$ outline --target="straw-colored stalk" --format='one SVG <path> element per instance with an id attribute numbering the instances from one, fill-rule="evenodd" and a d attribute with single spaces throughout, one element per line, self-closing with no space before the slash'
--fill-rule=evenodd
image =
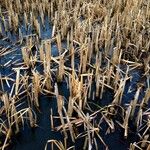
<path id="1" fill-rule="evenodd" d="M 123 126 L 125 131 L 124 132 L 124 137 L 127 138 L 128 134 L 128 125 L 129 119 L 131 112 L 132 108 L 131 104 L 132 106 L 132 101 L 131 103 L 127 109 L 125 115 L 126 113 L 124 120 Z"/>
<path id="2" fill-rule="evenodd" d="M 40 25 L 38 21 L 38 19 L 34 18 L 33 21 L 34 26 L 39 37 L 41 37 L 41 32 Z"/>
<path id="3" fill-rule="evenodd" d="M 148 88 L 147 87 L 146 93 L 144 97 L 144 103 L 147 104 L 148 104 L 150 97 L 150 89 Z"/>
<path id="4" fill-rule="evenodd" d="M 25 64 L 28 68 L 30 65 L 30 59 L 29 52 L 28 48 L 24 47 L 22 49 L 22 56 Z"/>
<path id="5" fill-rule="evenodd" d="M 56 32 L 56 29 L 58 22 L 57 20 L 58 16 L 57 12 L 55 12 L 55 15 L 53 25 L 52 32 L 52 36 L 53 38 Z"/>
<path id="6" fill-rule="evenodd" d="M 71 117 L 73 112 L 74 99 L 70 97 L 69 96 L 68 107 L 68 111 L 67 112 L 69 117 Z"/>
<path id="7" fill-rule="evenodd" d="M 25 27 L 27 30 L 28 20 L 27 13 L 25 12 L 24 13 L 24 17 Z"/>
<path id="8" fill-rule="evenodd" d="M 58 71 L 57 80 L 58 82 L 62 82 L 65 71 L 64 68 L 64 58 L 61 54 L 60 58 Z"/>
<path id="9" fill-rule="evenodd" d="M 10 118 L 10 122 L 9 126 L 11 126 L 11 123 L 15 122 L 15 126 L 16 128 L 15 133 L 18 133 L 19 131 L 19 123 L 18 125 L 19 121 L 17 111 L 15 106 L 13 102 L 10 107 L 11 107 L 11 109 L 10 116 L 13 116 L 11 117 Z"/>
<path id="10" fill-rule="evenodd" d="M 58 33 L 56 38 L 57 42 L 58 52 L 59 50 L 59 55 L 61 55 L 62 51 L 61 36 L 60 33 Z"/>
<path id="11" fill-rule="evenodd" d="M 41 46 L 39 48 L 40 60 L 41 61 L 43 62 L 44 60 L 44 48 L 42 43 Z"/>
<path id="12" fill-rule="evenodd" d="M 83 55 L 82 60 L 83 58 L 82 63 L 82 73 L 85 73 L 86 72 L 87 60 L 88 48 L 86 48 L 82 50 Z"/>
<path id="13" fill-rule="evenodd" d="M 33 91 L 32 89 L 33 93 L 33 101 L 36 106 L 39 107 L 39 100 L 38 99 L 40 91 L 40 76 L 38 72 L 33 71 L 33 74 L 32 85 L 33 83 L 32 87 Z"/>
<path id="14" fill-rule="evenodd" d="M 32 128 L 36 126 L 36 119 L 34 119 L 34 116 L 31 108 L 29 108 L 28 113 L 29 118 L 29 122 L 31 127 Z"/>
<path id="15" fill-rule="evenodd" d="M 114 48 L 112 59 L 112 63 L 113 65 L 117 65 L 119 62 L 119 50 L 116 48 Z"/>
<path id="16" fill-rule="evenodd" d="M 6 114 L 8 114 L 9 109 L 8 111 L 8 109 L 10 105 L 10 103 L 9 98 L 7 93 L 3 93 L 1 97 L 2 102 L 3 101 Z"/>
<path id="17" fill-rule="evenodd" d="M 15 95 L 18 95 L 19 84 L 20 78 L 20 69 L 16 69 L 16 82 L 15 91 Z"/>
<path id="18" fill-rule="evenodd" d="M 141 144 L 141 148 L 146 148 L 147 146 L 146 140 L 147 141 L 148 141 L 149 135 L 148 133 L 147 135 L 145 135 L 143 140 Z M 147 148 L 147 150 L 148 150 L 148 149 Z"/>

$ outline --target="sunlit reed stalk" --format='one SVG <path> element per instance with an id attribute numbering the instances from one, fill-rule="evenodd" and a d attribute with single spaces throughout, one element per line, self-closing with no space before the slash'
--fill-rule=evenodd
<path id="1" fill-rule="evenodd" d="M 60 56 L 62 52 L 62 50 L 61 37 L 60 33 L 59 32 L 57 35 L 57 39 L 56 37 L 57 41 L 57 45 L 59 54 Z"/>
<path id="2" fill-rule="evenodd" d="M 30 62 L 29 49 L 25 47 L 23 47 L 22 50 L 22 55 L 25 65 L 29 67 L 30 66 Z"/>
<path id="3" fill-rule="evenodd" d="M 129 119 L 131 112 L 132 108 L 131 104 L 132 106 L 132 102 L 128 108 L 127 107 L 126 114 L 124 120 L 123 126 L 125 131 L 124 132 L 124 137 L 127 138 L 128 136 L 128 127 Z"/>
<path id="4" fill-rule="evenodd" d="M 63 56 L 60 56 L 60 59 L 58 71 L 57 80 L 58 82 L 62 82 L 64 74 L 64 60 Z"/>
<path id="5" fill-rule="evenodd" d="M 33 98 L 33 104 L 34 102 L 35 106 L 39 107 L 39 101 L 40 87 L 40 76 L 37 71 L 35 71 L 37 72 L 33 71 L 32 87 L 33 91 L 33 95 L 32 100 Z"/>
<path id="6" fill-rule="evenodd" d="M 45 84 L 47 89 L 50 90 L 51 90 L 52 87 L 51 82 L 51 70 L 50 72 L 51 68 L 51 42 L 49 41 L 50 42 L 46 42 L 45 45 L 45 62 L 43 63 L 45 63 L 44 67 L 45 79 Z"/>
<path id="7" fill-rule="evenodd" d="M 44 51 L 43 42 L 39 47 L 40 58 L 40 62 L 41 60 L 43 63 L 44 59 Z"/>
<path id="8" fill-rule="evenodd" d="M 15 91 L 15 95 L 18 95 L 19 82 L 20 78 L 19 80 L 20 73 L 20 69 L 17 69 L 16 72 L 16 82 Z"/>

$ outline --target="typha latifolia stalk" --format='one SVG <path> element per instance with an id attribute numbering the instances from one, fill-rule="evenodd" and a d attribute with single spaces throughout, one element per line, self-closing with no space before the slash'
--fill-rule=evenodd
<path id="1" fill-rule="evenodd" d="M 24 64 L 28 67 L 29 67 L 31 63 L 30 62 L 29 49 L 25 47 L 23 47 L 22 50 L 22 55 L 24 62 Z"/>
<path id="2" fill-rule="evenodd" d="M 56 11 L 55 14 L 53 25 L 52 32 L 52 37 L 54 37 L 56 31 L 57 23 L 58 25 L 57 19 L 58 15 Z"/>
<path id="3" fill-rule="evenodd" d="M 57 80 L 58 82 L 62 82 L 65 71 L 64 68 L 64 58 L 61 54 L 60 58 L 58 71 Z"/>
<path id="4" fill-rule="evenodd" d="M 32 96 L 32 100 L 36 107 L 39 107 L 39 101 L 38 97 L 39 99 L 40 87 L 40 76 L 38 72 L 36 71 L 31 72 L 33 73 L 32 86 L 32 93 L 33 91 Z"/>
<path id="5" fill-rule="evenodd" d="M 51 70 L 50 72 L 51 68 L 51 41 L 48 42 L 46 42 L 45 45 L 45 52 L 46 56 L 45 54 L 46 60 L 46 68 L 44 68 L 45 70 L 44 69 L 46 80 L 46 86 L 49 91 L 52 87 L 51 82 Z"/>
<path id="6" fill-rule="evenodd" d="M 61 55 L 62 51 L 61 36 L 61 35 L 62 34 L 58 33 L 56 38 L 57 42 L 57 44 L 59 55 Z"/>
<path id="7" fill-rule="evenodd" d="M 42 43 L 39 47 L 40 60 L 42 63 L 44 60 L 44 44 Z"/>
<path id="8" fill-rule="evenodd" d="M 41 32 L 40 25 L 38 21 L 39 20 L 34 17 L 33 19 L 33 23 L 36 30 L 36 34 L 37 33 L 40 38 L 41 36 Z"/>
<path id="9" fill-rule="evenodd" d="M 27 14 L 28 13 L 24 12 L 24 18 L 25 28 L 27 31 L 28 19 Z"/>

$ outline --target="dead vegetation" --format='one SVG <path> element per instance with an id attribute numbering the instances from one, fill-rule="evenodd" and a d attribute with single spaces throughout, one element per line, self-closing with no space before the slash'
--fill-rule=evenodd
<path id="1" fill-rule="evenodd" d="M 33 108 L 40 111 L 39 97 L 43 94 L 45 95 L 50 94 L 56 97 L 58 110 L 58 117 L 50 115 L 52 128 L 62 132 L 65 138 L 64 143 L 54 140 L 49 140 L 46 145 L 45 150 L 49 144 L 55 144 L 58 149 L 70 149 L 75 147 L 67 148 L 67 140 L 70 136 L 72 142 L 84 137 L 83 149 L 98 149 L 98 139 L 108 150 L 109 146 L 105 142 L 101 136 L 101 126 L 104 122 L 108 125 L 107 134 L 117 130 L 116 125 L 119 125 L 124 131 L 124 138 L 128 138 L 130 130 L 130 122 L 133 122 L 134 127 L 140 140 L 130 144 L 130 149 L 150 149 L 150 139 L 149 135 L 150 125 L 150 56 L 150 2 L 147 0 L 116 0 L 110 1 L 98 0 L 69 0 L 65 1 L 59 0 L 16 0 L 12 1 L 8 0 L 2 0 L 0 8 L 0 40 L 4 42 L 9 42 L 13 44 L 9 47 L 1 46 L 0 49 L 0 128 L 0 136 L 4 135 L 4 142 L 0 141 L 1 149 L 5 149 L 9 144 L 12 135 L 18 133 L 26 118 L 29 122 L 31 127 L 36 127 L 36 116 Z M 66 105 L 65 97 L 59 93 L 58 83 L 66 82 L 69 90 L 69 95 Z M 98 105 L 96 99 L 100 102 L 106 101 L 103 97 L 108 89 L 113 95 L 113 100 L 102 107 Z M 9 60 L 3 63 L 6 57 L 16 51 L 21 55 L 21 62 Z M 134 87 L 128 84 L 133 82 L 134 75 L 133 72 L 141 71 L 139 79 Z M 125 99 L 127 93 L 133 93 L 134 97 L 127 102 Z M 51 35 L 46 38 L 44 33 L 48 33 L 47 24 L 52 29 Z M 56 127 L 53 123 L 53 119 L 60 119 L 61 124 Z M 10 75 L 3 75 L 3 69 L 11 69 Z M 78 133 L 78 127 L 84 127 L 83 133 Z M 53 54 L 53 46 L 56 46 L 57 55 Z M 15 44 L 20 46 L 19 51 L 13 48 Z M 15 42 L 11 39 L 14 34 L 17 37 Z M 95 106 L 94 110 L 91 106 L 91 100 Z M 25 108 L 19 107 L 25 103 L 27 104 Z M 10 89 L 10 93 L 6 89 L 6 85 Z M 15 77 L 10 76 L 15 73 Z M 62 46 L 64 42 L 66 47 Z"/>

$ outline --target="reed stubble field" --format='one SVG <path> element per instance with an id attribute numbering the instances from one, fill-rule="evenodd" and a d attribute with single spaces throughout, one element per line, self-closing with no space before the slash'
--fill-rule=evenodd
<path id="1" fill-rule="evenodd" d="M 25 129 L 27 126 L 36 132 L 36 128 L 41 128 L 39 121 L 43 116 L 39 117 L 41 113 L 48 113 L 43 120 L 43 124 L 48 124 L 50 130 L 57 134 L 60 133 L 55 139 L 53 136 L 45 141 L 43 149 L 58 149 L 62 150 L 76 149 L 80 146 L 80 149 L 114 149 L 118 146 L 124 145 L 124 149 L 137 150 L 150 149 L 150 50 L 150 0 L 63 0 L 0 0 L 0 149 L 10 149 L 10 145 L 14 144 L 12 139 Z M 53 106 L 45 105 L 41 108 L 42 104 L 46 101 L 53 101 Z M 122 140 L 119 145 L 111 143 L 114 136 L 116 141 Z M 47 97 L 46 100 L 42 97 Z"/>

